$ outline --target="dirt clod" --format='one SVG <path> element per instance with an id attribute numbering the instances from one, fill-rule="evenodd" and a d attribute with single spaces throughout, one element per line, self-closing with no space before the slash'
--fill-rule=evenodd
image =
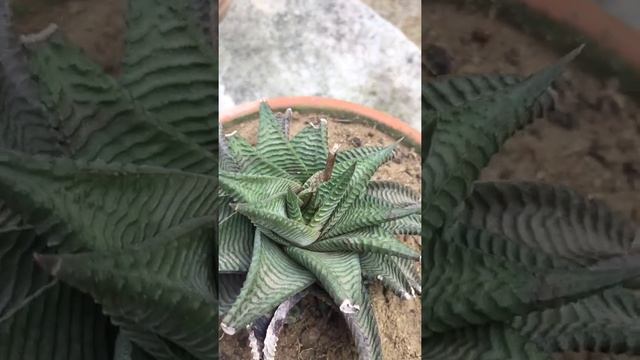
<path id="1" fill-rule="evenodd" d="M 428 45 L 424 51 L 424 57 L 426 65 L 428 69 L 433 75 L 437 76 L 449 74 L 452 70 L 452 58 L 444 47 L 437 45 Z"/>

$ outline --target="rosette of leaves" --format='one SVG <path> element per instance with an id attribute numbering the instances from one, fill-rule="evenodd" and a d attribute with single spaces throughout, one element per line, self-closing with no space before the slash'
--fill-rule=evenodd
<path id="1" fill-rule="evenodd" d="M 111 77 L 53 30 L 18 40 L 10 30 L 8 1 L 1 0 L 0 13 L 0 360 L 217 359 L 217 286 L 216 282 L 217 170 L 217 66 L 207 30 L 194 4 L 183 1 L 131 0 L 127 8 L 125 56 L 119 77 Z"/>
<path id="2" fill-rule="evenodd" d="M 353 335 L 361 359 L 378 359 L 382 357 L 376 320 L 363 279 L 377 279 L 401 296 L 410 298 L 421 291 L 416 267 L 420 254 L 395 238 L 399 234 L 420 234 L 419 196 L 406 186 L 392 182 L 370 180 L 377 169 L 393 157 L 396 144 L 385 147 L 362 147 L 339 151 L 335 148 L 329 149 L 326 120 L 308 125 L 293 137 L 289 136 L 290 109 L 283 116 L 276 116 L 264 101 L 260 106 L 256 146 L 252 145 L 235 133 L 220 138 L 221 168 L 219 174 L 220 186 L 225 205 L 220 212 L 220 237 L 219 258 L 222 328 L 228 335 L 248 327 L 254 358 L 274 358 L 277 337 L 287 313 L 313 283 L 317 283 L 342 312 Z"/>
<path id="3" fill-rule="evenodd" d="M 551 84 L 578 53 L 579 48 L 557 63 L 526 78 L 508 75 L 484 75 L 439 77 L 423 86 L 423 120 L 431 131 L 431 145 L 423 166 L 424 203 L 423 208 L 424 239 L 423 284 L 427 294 L 423 299 L 423 359 L 556 359 L 572 353 L 580 353 L 583 359 L 599 352 L 613 358 L 640 353 L 640 300 L 632 290 L 640 273 L 639 231 L 637 226 L 610 211 L 603 203 L 588 199 L 565 187 L 531 182 L 475 182 L 480 171 L 511 135 L 554 107 Z"/>

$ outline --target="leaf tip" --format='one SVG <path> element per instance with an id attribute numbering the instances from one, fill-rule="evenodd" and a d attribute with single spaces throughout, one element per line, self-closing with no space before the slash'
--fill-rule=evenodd
<path id="1" fill-rule="evenodd" d="M 350 299 L 346 299 L 341 303 L 340 307 L 340 311 L 347 314 L 352 314 L 356 313 L 360 310 L 360 306 L 356 304 L 353 304 L 351 300 Z"/>
<path id="2" fill-rule="evenodd" d="M 223 322 L 222 321 L 221 325 L 220 325 L 224 333 L 225 333 L 229 335 L 233 335 L 236 333 L 236 329 L 233 327 L 229 326 Z"/>

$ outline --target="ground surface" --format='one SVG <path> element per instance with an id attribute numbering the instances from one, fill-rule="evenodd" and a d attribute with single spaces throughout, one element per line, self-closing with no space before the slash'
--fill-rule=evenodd
<path id="1" fill-rule="evenodd" d="M 277 359 L 312 360 L 318 359 L 335 360 L 357 359 L 357 355 L 347 326 L 338 310 L 319 305 L 316 299 L 309 297 L 303 301 L 299 307 L 301 315 L 296 321 L 286 326 L 279 343 L 277 355 Z M 420 358 L 421 328 L 421 317 L 420 298 L 409 300 L 402 300 L 390 292 L 385 292 L 380 284 L 374 284 L 370 292 L 379 326 L 385 359 L 393 360 L 397 359 L 416 360 Z M 324 115 L 301 115 L 295 112 L 290 134 L 295 134 L 309 121 L 317 122 L 321 116 L 328 120 L 329 146 L 340 144 L 342 150 L 357 146 L 370 146 L 389 145 L 398 140 L 380 132 L 372 126 L 346 122 L 344 118 Z M 393 160 L 382 166 L 373 178 L 379 180 L 388 180 L 404 183 L 420 193 L 421 158 L 415 151 L 401 145 Z M 242 359 L 250 359 L 246 334 L 232 337 L 224 335 L 221 342 L 221 355 L 223 360 Z M 249 141 L 254 142 L 257 130 L 255 122 L 225 129 L 226 134 L 236 130 Z M 404 237 L 403 242 L 419 251 L 419 240 L 414 237 Z"/>

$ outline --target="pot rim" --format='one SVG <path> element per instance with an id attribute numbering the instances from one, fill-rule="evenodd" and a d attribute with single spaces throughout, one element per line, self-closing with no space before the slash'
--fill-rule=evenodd
<path id="1" fill-rule="evenodd" d="M 288 108 L 304 113 L 322 111 L 332 114 L 344 114 L 355 115 L 355 121 L 374 123 L 381 126 L 388 133 L 392 135 L 400 135 L 404 137 L 407 142 L 407 145 L 419 151 L 421 146 L 421 133 L 400 120 L 388 114 L 365 106 L 350 102 L 331 98 L 312 96 L 295 96 L 291 97 L 279 97 L 264 99 L 273 110 L 284 110 Z M 222 113 L 219 120 L 221 124 L 226 124 L 232 121 L 238 121 L 247 120 L 252 115 L 257 114 L 261 100 L 258 100 L 238 105 Z"/>

